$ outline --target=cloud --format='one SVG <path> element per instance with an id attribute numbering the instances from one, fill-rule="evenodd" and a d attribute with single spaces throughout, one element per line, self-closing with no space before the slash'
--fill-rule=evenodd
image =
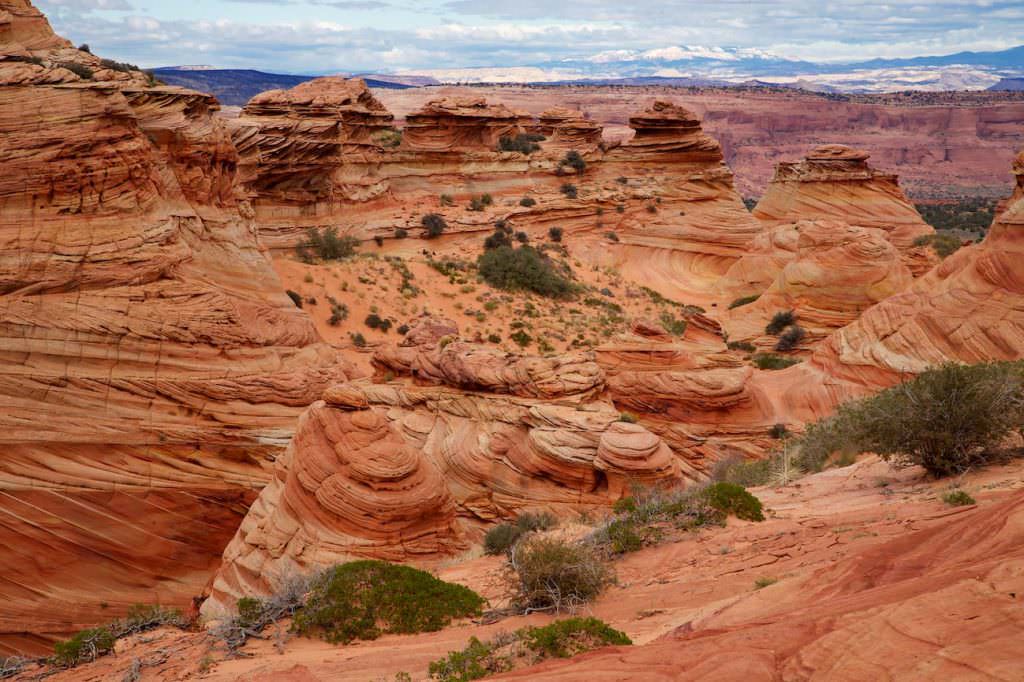
<path id="1" fill-rule="evenodd" d="M 292 73 L 317 73 L 546 64 L 573 59 L 601 65 L 626 54 L 626 60 L 718 55 L 725 62 L 741 47 L 740 56 L 770 54 L 815 61 L 849 61 L 1006 48 L 1024 43 L 1024 13 L 1018 1 L 971 2 L 898 0 L 856 2 L 849 0 L 720 0 L 713 2 L 666 0 L 576 0 L 564 3 L 539 0 L 419 0 L 414 8 L 407 0 L 205 0 L 200 14 L 190 3 L 147 1 L 141 10 L 139 0 L 37 0 L 58 31 L 77 42 L 87 42 L 107 57 L 152 66 L 198 62 Z M 267 17 L 280 17 L 285 6 L 287 22 L 273 21 Z"/>

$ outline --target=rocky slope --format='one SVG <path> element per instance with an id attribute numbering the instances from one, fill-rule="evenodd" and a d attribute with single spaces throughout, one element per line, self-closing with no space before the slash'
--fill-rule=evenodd
<path id="1" fill-rule="evenodd" d="M 138 601 L 187 605 L 201 590 L 223 546 L 268 475 L 263 468 L 288 442 L 297 415 L 330 383 L 346 377 L 345 363 L 320 341 L 312 322 L 288 300 L 252 227 L 250 208 L 235 197 L 237 154 L 209 96 L 181 89 L 147 86 L 148 77 L 127 67 L 111 68 L 52 34 L 45 19 L 28 2 L 4 0 L 0 5 L 0 299 L 0 443 L 0 541 L 7 549 L 0 558 L 0 650 L 42 650 L 48 639 L 112 617 Z"/>
<path id="2" fill-rule="evenodd" d="M 538 121 L 521 112 L 477 98 L 432 100 L 408 116 L 400 137 L 360 136 L 377 142 L 341 148 L 354 136 L 353 108 L 372 110 L 378 127 L 391 119 L 360 82 L 319 79 L 292 91 L 275 91 L 256 98 L 232 124 L 235 143 L 241 148 L 243 185 L 253 204 L 260 233 L 272 247 L 295 246 L 309 228 L 333 227 L 364 242 L 373 238 L 387 241 L 384 253 L 401 253 L 411 249 L 394 236 L 397 228 L 421 236 L 421 218 L 430 211 L 444 217 L 448 233 L 432 245 L 437 250 L 456 252 L 478 242 L 500 218 L 534 239 L 546 234 L 551 227 L 560 227 L 577 238 L 579 258 L 590 264 L 617 267 L 629 278 L 641 258 L 649 285 L 668 296 L 702 298 L 712 294 L 714 281 L 739 258 L 760 229 L 741 204 L 717 142 L 702 131 L 699 120 L 687 109 L 660 101 L 629 119 L 636 137 L 625 144 L 601 142 L 601 128 L 574 111 L 550 110 Z M 533 154 L 499 150 L 499 142 L 532 131 L 550 135 Z M 584 162 L 578 168 L 563 163 L 568 151 L 579 153 Z M 472 206 L 472 200 L 486 195 L 494 202 Z"/>
<path id="3" fill-rule="evenodd" d="M 854 678 L 1015 680 L 1020 665 L 1016 645 L 1024 628 L 1019 616 L 1024 504 L 1020 463 L 966 475 L 959 484 L 979 501 L 975 506 L 950 508 L 941 501 L 948 484 L 930 481 L 917 469 L 894 470 L 870 456 L 853 465 L 801 479 L 797 485 L 754 491 L 769 510 L 768 521 L 754 524 L 730 520 L 728 526 L 686 534 L 681 540 L 630 553 L 613 564 L 619 581 L 587 611 L 630 635 L 634 646 L 607 648 L 565 660 L 555 660 L 494 679 L 582 680 L 732 678 L 779 679 Z M 466 646 L 472 636 L 484 640 L 523 626 L 549 623 L 553 615 L 535 614 L 486 623 L 463 622 L 435 633 L 389 636 L 343 647 L 305 638 L 290 638 L 279 649 L 273 639 L 249 641 L 245 657 L 226 660 L 202 634 L 163 630 L 123 640 L 116 655 L 51 677 L 55 680 L 120 679 L 139 660 L 144 679 L 287 680 L 295 681 L 393 679 L 400 671 L 425 681 L 429 663 Z M 499 606 L 504 598 L 501 557 L 472 558 L 438 570 L 441 578 L 470 586 Z"/>

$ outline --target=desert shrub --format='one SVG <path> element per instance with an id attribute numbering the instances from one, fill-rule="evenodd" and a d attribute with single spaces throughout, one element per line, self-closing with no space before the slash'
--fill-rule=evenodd
<path id="1" fill-rule="evenodd" d="M 353 256 L 359 243 L 353 236 L 338 236 L 338 230 L 335 226 L 321 230 L 314 228 L 308 229 L 306 238 L 296 246 L 296 254 L 304 262 L 312 262 L 316 258 L 326 261 L 341 260 Z"/>
<path id="2" fill-rule="evenodd" d="M 687 321 L 678 319 L 669 312 L 663 312 L 660 317 L 661 324 L 665 331 L 674 336 L 680 337 L 684 335 L 688 325 Z"/>
<path id="3" fill-rule="evenodd" d="M 343 321 L 347 319 L 349 315 L 349 309 L 347 304 L 338 302 L 334 297 L 328 297 L 328 301 L 331 307 L 331 315 L 327 323 L 332 326 L 337 326 Z"/>
<path id="4" fill-rule="evenodd" d="M 32 662 L 31 659 L 19 656 L 10 656 L 8 657 L 0 657 L 0 680 L 4 680 L 9 679 L 19 674 Z"/>
<path id="5" fill-rule="evenodd" d="M 556 525 L 557 521 L 550 513 L 524 513 L 519 515 L 514 523 L 502 523 L 494 527 L 485 535 L 484 548 L 486 554 L 494 555 L 507 552 L 521 536 L 530 532 L 550 529 Z"/>
<path id="6" fill-rule="evenodd" d="M 797 320 L 797 318 L 793 310 L 788 311 L 782 311 L 775 313 L 768 324 L 765 329 L 765 334 L 778 335 L 787 328 L 795 324 Z"/>
<path id="7" fill-rule="evenodd" d="M 616 243 L 620 241 L 619 237 L 616 232 L 610 231 L 604 234 L 605 238 L 611 241 Z"/>
<path id="8" fill-rule="evenodd" d="M 636 526 L 632 521 L 625 519 L 617 519 L 610 522 L 604 529 L 605 538 L 612 553 L 619 554 L 637 551 L 643 547 L 643 539 L 637 530 Z"/>
<path id="9" fill-rule="evenodd" d="M 392 127 L 379 131 L 374 137 L 375 142 L 379 145 L 385 148 L 396 148 L 401 145 L 403 138 L 403 131 Z"/>
<path id="10" fill-rule="evenodd" d="M 522 244 L 525 244 L 529 242 L 529 236 L 525 231 L 520 231 L 515 234 L 516 240 Z"/>
<path id="11" fill-rule="evenodd" d="M 799 364 L 800 360 L 793 358 L 780 356 L 770 353 L 757 353 L 750 358 L 756 367 L 765 370 L 781 370 Z"/>
<path id="12" fill-rule="evenodd" d="M 121 72 L 128 73 L 140 71 L 138 66 L 128 63 L 123 63 L 108 59 L 101 59 L 100 63 L 103 68 L 109 69 Z"/>
<path id="13" fill-rule="evenodd" d="M 358 348 L 362 348 L 366 346 L 367 342 L 364 336 L 359 332 L 350 333 L 350 339 L 354 346 Z"/>
<path id="14" fill-rule="evenodd" d="M 561 186 L 560 190 L 562 194 L 571 199 L 576 199 L 578 196 L 578 189 L 575 184 L 566 183 Z"/>
<path id="15" fill-rule="evenodd" d="M 84 80 L 92 80 L 94 76 L 94 71 L 88 66 L 74 62 L 64 62 L 59 65 L 65 69 L 73 73 Z"/>
<path id="16" fill-rule="evenodd" d="M 615 514 L 625 514 L 637 511 L 636 500 L 632 497 L 623 497 L 613 503 L 612 509 Z"/>
<path id="17" fill-rule="evenodd" d="M 711 507 L 727 515 L 733 515 L 741 519 L 751 521 L 763 521 L 764 517 L 761 502 L 741 485 L 727 482 L 718 482 L 709 486 L 702 491 L 703 496 Z"/>
<path id="18" fill-rule="evenodd" d="M 545 297 L 565 299 L 573 295 L 577 287 L 559 270 L 551 259 L 536 249 L 525 245 L 518 248 L 503 246 L 487 250 L 477 259 L 478 271 L 485 282 L 499 289 L 514 291 L 528 291 Z"/>
<path id="19" fill-rule="evenodd" d="M 778 582 L 778 578 L 772 577 L 761 577 L 756 579 L 754 583 L 754 588 L 757 590 L 765 588 Z"/>
<path id="20" fill-rule="evenodd" d="M 77 49 L 82 52 L 92 54 L 89 44 L 85 43 L 84 43 L 80 45 L 79 45 Z"/>
<path id="21" fill-rule="evenodd" d="M 645 209 L 650 213 L 657 213 L 658 211 L 657 205 L 655 203 L 651 202 L 651 203 L 646 204 Z"/>
<path id="22" fill-rule="evenodd" d="M 490 555 L 498 555 L 506 552 L 512 547 L 522 534 L 520 530 L 515 524 L 509 523 L 501 523 L 490 529 L 486 534 L 484 540 L 484 553 Z"/>
<path id="23" fill-rule="evenodd" d="M 273 594 L 265 598 L 243 597 L 236 602 L 236 615 L 221 620 L 209 631 L 214 640 L 224 645 L 230 655 L 235 656 L 250 637 L 258 637 L 269 626 L 287 618 L 293 618 L 303 604 L 310 585 L 319 577 L 318 573 L 303 575 L 296 574 L 284 578 Z"/>
<path id="24" fill-rule="evenodd" d="M 444 658 L 431 662 L 428 671 L 431 679 L 443 682 L 468 682 L 511 670 L 514 666 L 512 657 L 498 651 L 516 640 L 515 635 L 499 634 L 492 640 L 483 643 L 475 637 L 471 637 L 466 647 L 460 651 L 452 651 Z"/>
<path id="25" fill-rule="evenodd" d="M 445 232 L 447 228 L 447 224 L 443 217 L 436 213 L 429 213 L 421 217 L 421 224 L 425 229 L 425 238 L 436 238 Z"/>
<path id="26" fill-rule="evenodd" d="M 755 345 L 749 342 L 745 341 L 736 341 L 734 342 L 728 342 L 726 347 L 730 350 L 737 350 L 749 352 L 753 352 L 757 350 Z"/>
<path id="27" fill-rule="evenodd" d="M 410 326 L 407 324 L 401 324 L 396 330 L 399 335 L 405 336 L 410 330 Z"/>
<path id="28" fill-rule="evenodd" d="M 925 221 L 931 225 L 937 230 L 960 230 L 984 234 L 993 221 L 998 201 L 987 197 L 972 197 L 938 204 L 916 204 L 915 207 Z"/>
<path id="29" fill-rule="evenodd" d="M 512 243 L 509 238 L 508 233 L 501 229 L 496 229 L 495 232 L 487 237 L 484 242 L 484 246 L 485 250 L 489 250 L 504 247 L 510 247 Z"/>
<path id="30" fill-rule="evenodd" d="M 455 204 L 454 199 L 451 195 L 447 194 L 441 194 L 439 197 L 439 203 L 443 206 L 454 206 Z"/>
<path id="31" fill-rule="evenodd" d="M 638 422 L 638 418 L 634 414 L 627 412 L 623 412 L 619 414 L 619 419 L 618 421 L 626 423 L 634 424 Z"/>
<path id="32" fill-rule="evenodd" d="M 753 211 L 759 201 L 755 198 L 745 198 L 742 200 L 745 207 L 748 211 Z"/>
<path id="33" fill-rule="evenodd" d="M 577 174 L 582 174 L 586 168 L 586 163 L 582 156 L 577 151 L 573 150 L 567 153 L 559 163 L 559 168 L 567 166 L 573 168 Z"/>
<path id="34" fill-rule="evenodd" d="M 789 432 L 785 424 L 779 423 L 775 423 L 769 430 L 769 436 L 775 439 L 781 440 L 789 435 Z"/>
<path id="35" fill-rule="evenodd" d="M 54 655 L 51 660 L 55 665 L 63 667 L 72 667 L 81 663 L 90 662 L 112 651 L 118 639 L 131 634 L 143 632 L 165 625 L 185 628 L 188 624 L 179 611 L 155 605 L 136 604 L 131 607 L 125 617 L 114 621 L 107 625 L 80 631 L 67 640 L 56 642 L 54 646 Z"/>
<path id="36" fill-rule="evenodd" d="M 797 347 L 801 341 L 805 338 L 806 334 L 805 330 L 798 325 L 792 325 L 784 330 L 780 336 L 775 346 L 776 351 L 784 352 L 789 351 Z"/>
<path id="37" fill-rule="evenodd" d="M 493 639 L 483 642 L 473 636 L 462 651 L 449 652 L 448 656 L 431 663 L 429 669 L 430 679 L 446 682 L 466 682 L 513 670 L 519 661 L 528 666 L 550 658 L 567 658 L 602 647 L 614 645 L 623 646 L 632 644 L 628 636 L 596 618 L 581 618 L 577 617 L 553 622 L 547 626 L 522 628 L 513 633 L 498 633 Z"/>
<path id="38" fill-rule="evenodd" d="M 958 237 L 952 234 L 946 233 L 934 233 L 936 234 L 926 235 L 916 238 L 913 243 L 916 246 L 929 246 L 934 249 L 939 256 L 944 259 L 959 250 L 963 245 L 963 241 Z"/>
<path id="39" fill-rule="evenodd" d="M 1001 455 L 995 450 L 1011 431 L 1024 427 L 1024 364 L 1019 362 L 964 365 L 949 363 L 926 370 L 916 377 L 868 398 L 845 403 L 832 416 L 810 425 L 800 443 L 800 456 L 808 468 L 817 470 L 836 452 L 872 452 L 897 465 L 920 465 L 935 477 L 958 474 L 989 463 Z"/>
<path id="40" fill-rule="evenodd" d="M 976 504 L 976 500 L 969 494 L 962 490 L 955 490 L 944 494 L 942 499 L 948 506 L 968 506 Z"/>
<path id="41" fill-rule="evenodd" d="M 493 333 L 488 335 L 488 340 L 490 343 L 497 344 L 501 343 L 502 338 L 498 335 Z"/>
<path id="42" fill-rule="evenodd" d="M 525 196 L 520 200 L 519 205 L 523 207 L 532 207 L 536 205 L 536 200 L 531 197 Z"/>
<path id="43" fill-rule="evenodd" d="M 298 293 L 292 290 L 286 290 L 286 294 L 292 301 L 294 305 L 298 308 L 303 308 L 303 297 Z"/>
<path id="44" fill-rule="evenodd" d="M 408 237 L 408 231 L 403 228 L 396 228 L 393 236 L 397 239 L 404 239 Z"/>
<path id="45" fill-rule="evenodd" d="M 56 642 L 54 646 L 55 653 L 52 659 L 54 664 L 63 667 L 72 667 L 85 662 L 90 662 L 113 651 L 117 638 L 114 632 L 108 627 L 98 627 L 80 631 L 68 640 Z"/>
<path id="46" fill-rule="evenodd" d="M 370 328 L 379 330 L 385 333 L 389 331 L 392 325 L 391 321 L 382 317 L 376 313 L 370 313 L 365 320 L 365 324 Z"/>
<path id="47" fill-rule="evenodd" d="M 577 617 L 558 621 L 542 627 L 526 628 L 523 633 L 527 646 L 541 657 L 569 658 L 583 652 L 609 645 L 628 645 L 633 644 L 626 634 L 612 628 L 597 618 L 581 618 Z"/>
<path id="48" fill-rule="evenodd" d="M 548 232 L 548 235 L 551 241 L 556 242 L 561 242 L 563 237 L 564 231 L 561 227 L 551 227 Z"/>
<path id="49" fill-rule="evenodd" d="M 520 346 L 524 348 L 532 343 L 532 337 L 521 329 L 519 329 L 509 335 L 509 338 Z"/>
<path id="50" fill-rule="evenodd" d="M 509 151 L 516 152 L 528 155 L 541 149 L 540 145 L 536 144 L 546 138 L 542 135 L 527 133 L 521 133 L 514 136 L 502 136 L 499 140 L 498 147 L 499 151 Z"/>
<path id="51" fill-rule="evenodd" d="M 760 295 L 751 295 L 749 296 L 741 297 L 734 300 L 729 304 L 729 309 L 733 309 L 744 306 L 757 301 L 760 297 Z"/>
<path id="52" fill-rule="evenodd" d="M 615 208 L 616 212 L 622 215 L 625 211 L 625 206 L 622 204 L 617 204 Z"/>
<path id="53" fill-rule="evenodd" d="M 385 633 L 402 634 L 438 631 L 453 620 L 480 614 L 485 600 L 473 591 L 463 586 L 445 582 L 424 571 L 405 566 L 374 560 L 362 560 L 339 565 L 330 569 L 312 583 L 304 605 L 295 616 L 293 628 L 302 635 L 317 635 L 332 643 L 375 639 Z"/>
<path id="54" fill-rule="evenodd" d="M 575 608 L 594 599 L 612 580 L 611 572 L 595 547 L 588 544 L 576 543 L 552 537 L 531 536 L 522 539 L 512 549 L 509 559 L 515 582 L 515 601 L 518 606 L 528 611 L 549 610 L 559 611 Z"/>

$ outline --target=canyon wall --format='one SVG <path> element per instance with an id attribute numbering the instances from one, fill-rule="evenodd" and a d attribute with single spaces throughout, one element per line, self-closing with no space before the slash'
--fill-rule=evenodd
<path id="1" fill-rule="evenodd" d="M 0 557 L 0 652 L 47 650 L 50 639 L 117 616 L 137 601 L 185 606 L 201 591 L 224 545 L 269 474 L 268 467 L 290 438 L 297 415 L 331 383 L 348 377 L 345 363 L 321 341 L 309 319 L 288 300 L 251 223 L 251 209 L 235 195 L 237 154 L 209 96 L 176 88 L 152 87 L 142 72 L 109 68 L 55 36 L 44 18 L 27 1 L 1 0 L 0 9 L 0 297 L 0 542 L 6 549 Z"/>

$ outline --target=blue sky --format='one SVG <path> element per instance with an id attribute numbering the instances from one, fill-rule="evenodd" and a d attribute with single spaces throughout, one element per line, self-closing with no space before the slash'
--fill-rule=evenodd
<path id="1" fill-rule="evenodd" d="M 997 50 L 1024 44 L 1024 1 L 983 0 L 979 2 L 812 0 L 720 0 L 713 2 L 684 2 L 672 0 L 41 0 L 34 3 L 48 14 L 56 30 L 77 43 L 88 42 L 96 53 L 148 67 L 183 64 L 200 64 L 296 73 L 373 72 L 407 72 L 429 68 L 523 65 L 618 50 L 648 50 L 679 45 L 754 48 L 813 61 L 840 61 L 950 53 L 962 50 Z"/>

